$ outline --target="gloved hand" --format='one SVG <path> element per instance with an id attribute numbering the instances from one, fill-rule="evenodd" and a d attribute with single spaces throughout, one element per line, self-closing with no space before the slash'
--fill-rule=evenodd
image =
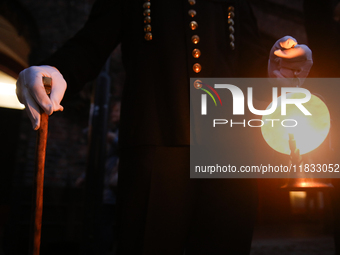
<path id="1" fill-rule="evenodd" d="M 40 125 L 40 111 L 39 106 L 43 109 L 46 114 L 51 115 L 55 111 L 63 111 L 63 108 L 60 104 L 65 92 L 67 85 L 62 75 L 56 68 L 46 65 L 41 66 L 32 66 L 20 72 L 19 77 L 16 84 L 17 86 L 16 92 L 18 98 L 21 103 L 25 105 L 25 109 L 31 121 L 34 130 L 39 129 Z M 42 77 L 52 77 L 52 86 L 50 98 L 46 93 L 42 80 Z"/>
<path id="2" fill-rule="evenodd" d="M 312 53 L 308 46 L 301 44 L 297 44 L 297 40 L 290 36 L 285 36 L 277 41 L 273 46 L 270 52 L 269 60 L 268 65 L 268 74 L 270 78 L 278 78 L 277 81 L 281 86 L 285 86 L 300 87 L 303 83 L 305 79 L 308 75 L 313 63 L 312 57 Z M 286 79 L 291 78 L 293 79 Z"/>

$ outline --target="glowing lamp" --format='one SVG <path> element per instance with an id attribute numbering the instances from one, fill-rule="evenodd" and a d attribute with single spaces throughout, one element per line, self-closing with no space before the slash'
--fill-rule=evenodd
<path id="1" fill-rule="evenodd" d="M 299 165 L 303 164 L 301 155 L 311 152 L 322 144 L 328 135 L 330 128 L 330 115 L 327 107 L 321 99 L 315 95 L 311 95 L 311 99 L 302 105 L 312 114 L 310 115 L 306 115 L 294 104 L 286 104 L 286 115 L 281 115 L 281 97 L 278 98 L 278 107 L 272 114 L 263 116 L 262 120 L 264 124 L 261 128 L 262 134 L 265 140 L 269 146 L 278 152 L 285 154 L 290 155 L 290 162 L 294 165 Z M 309 178 L 303 173 L 296 173 L 294 178 L 290 178 L 285 186 L 281 187 L 286 189 L 298 191 L 310 189 L 324 189 L 334 187 L 326 180 L 322 180 L 315 178 Z M 299 93 L 290 93 L 286 94 L 286 99 L 300 99 L 305 97 L 305 94 Z M 272 103 L 266 108 L 270 110 Z"/>
<path id="2" fill-rule="evenodd" d="M 262 119 L 264 124 L 261 128 L 262 135 L 269 146 L 278 152 L 290 155 L 291 151 L 288 143 L 289 137 L 289 133 L 293 135 L 296 142 L 296 146 L 300 151 L 300 155 L 305 154 L 317 148 L 326 138 L 329 132 L 330 126 L 330 115 L 327 107 L 321 99 L 315 95 L 312 95 L 310 100 L 302 105 L 313 115 L 305 115 L 295 104 L 286 104 L 286 115 L 281 115 L 281 95 L 278 99 L 278 106 L 274 113 L 268 115 L 264 115 Z M 286 99 L 300 99 L 305 97 L 305 94 L 299 93 L 290 93 L 286 94 Z M 266 108 L 270 110 L 272 103 Z"/>

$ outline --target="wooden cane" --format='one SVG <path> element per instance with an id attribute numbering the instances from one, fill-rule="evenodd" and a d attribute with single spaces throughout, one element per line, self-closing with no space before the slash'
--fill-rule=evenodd
<path id="1" fill-rule="evenodd" d="M 41 232 L 42 222 L 43 200 L 43 193 L 44 173 L 46 150 L 47 137 L 48 131 L 48 115 L 41 109 L 41 118 L 40 127 L 37 134 L 35 168 L 34 190 L 34 194 L 33 199 L 35 200 L 35 204 L 33 216 L 34 221 L 33 228 L 33 249 L 31 248 L 32 252 L 29 253 L 35 255 L 40 255 Z M 51 91 L 52 83 L 52 79 L 48 77 L 43 77 L 43 83 L 47 94 L 49 95 Z"/>

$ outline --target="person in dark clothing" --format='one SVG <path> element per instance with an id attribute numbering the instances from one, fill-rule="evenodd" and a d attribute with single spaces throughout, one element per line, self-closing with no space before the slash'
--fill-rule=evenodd
<path id="1" fill-rule="evenodd" d="M 247 1 L 211 0 L 137 1 L 99 0 L 95 3 L 89 19 L 83 28 L 57 52 L 43 62 L 43 66 L 29 68 L 22 72 L 18 81 L 18 98 L 25 103 L 35 129 L 39 127 L 39 115 L 35 115 L 38 103 L 48 114 L 63 109 L 60 103 L 67 83 L 66 98 L 80 90 L 83 84 L 96 76 L 110 53 L 118 44 L 122 42 L 122 56 L 127 78 L 123 93 L 119 137 L 120 153 L 118 189 L 118 214 L 119 232 L 118 254 L 184 254 L 239 254 L 249 254 L 257 203 L 256 179 L 189 179 L 190 131 L 189 79 L 197 77 L 266 77 L 267 56 L 262 50 L 253 13 Z M 55 85 L 52 89 L 51 102 L 41 91 L 41 76 L 52 76 Z"/>

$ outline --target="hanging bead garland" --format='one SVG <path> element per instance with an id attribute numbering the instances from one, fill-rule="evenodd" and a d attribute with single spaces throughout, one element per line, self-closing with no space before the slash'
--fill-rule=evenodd
<path id="1" fill-rule="evenodd" d="M 234 33 L 235 31 L 234 26 L 234 22 L 233 18 L 235 17 L 234 8 L 235 7 L 231 6 L 228 9 L 228 19 L 229 31 L 230 47 L 233 51 L 235 48 L 235 40 Z"/>
<path id="2" fill-rule="evenodd" d="M 144 12 L 143 11 L 144 19 L 144 25 L 145 23 L 144 29 L 145 35 L 144 37 L 146 41 L 150 41 L 152 40 L 152 36 L 151 17 L 151 4 L 150 0 L 146 0 L 148 1 L 143 4 Z"/>
<path id="3" fill-rule="evenodd" d="M 150 0 L 146 0 L 143 5 L 144 11 L 143 10 L 144 20 L 144 29 L 145 35 L 144 37 L 146 41 L 151 41 L 152 39 L 151 13 L 151 4 Z M 234 31 L 235 33 L 234 24 L 234 19 L 235 15 L 233 6 L 229 6 L 228 9 L 228 22 L 229 28 L 228 26 L 229 32 L 230 47 L 233 51 L 235 48 L 235 40 Z M 191 21 L 189 25 L 192 30 L 196 30 L 198 26 L 197 22 L 195 21 Z M 193 35 L 191 39 L 191 40 L 194 44 L 198 44 L 198 43 L 200 39 L 198 35 Z M 197 14 L 195 10 L 191 9 L 188 12 L 189 16 L 193 18 Z M 188 3 L 192 6 L 196 5 L 196 0 L 188 0 Z M 194 57 L 197 58 L 200 56 L 200 51 L 198 56 L 198 54 L 193 54 Z M 195 73 L 199 70 L 200 72 L 200 69 L 194 68 Z M 194 50 L 198 51 L 200 50 L 196 49 Z M 196 67 L 198 66 L 195 63 Z"/>

